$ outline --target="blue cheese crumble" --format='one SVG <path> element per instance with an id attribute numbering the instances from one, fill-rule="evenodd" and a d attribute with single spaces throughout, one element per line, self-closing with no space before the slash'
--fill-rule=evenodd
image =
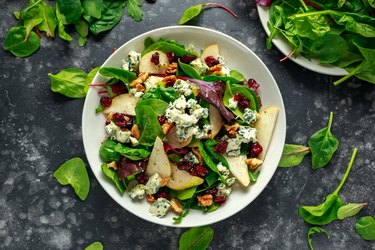
<path id="1" fill-rule="evenodd" d="M 218 196 L 222 196 L 226 197 L 229 196 L 232 190 L 230 186 L 229 188 L 226 184 L 223 183 L 220 183 L 217 187 L 218 191 L 216 195 Z"/>
<path id="2" fill-rule="evenodd" d="M 229 169 L 226 167 L 220 162 L 219 163 L 217 166 L 217 167 L 219 171 L 222 175 L 224 179 L 227 179 L 229 177 L 230 173 Z"/>
<path id="3" fill-rule="evenodd" d="M 256 140 L 256 134 L 257 130 L 255 128 L 248 126 L 239 126 L 238 132 L 238 136 L 240 140 L 242 143 L 246 143 L 255 142 Z"/>
<path id="4" fill-rule="evenodd" d="M 173 87 L 175 91 L 179 94 L 181 94 L 185 96 L 190 96 L 192 93 L 193 95 L 193 90 L 199 90 L 198 86 L 197 86 L 189 81 L 186 81 L 179 79 L 174 83 Z"/>
<path id="5" fill-rule="evenodd" d="M 165 114 L 168 121 L 175 124 L 176 132 L 176 137 L 179 142 L 183 141 L 189 137 L 195 135 L 202 137 L 207 136 L 211 127 L 207 126 L 200 129 L 197 124 L 200 119 L 204 118 L 208 118 L 209 112 L 207 108 L 204 108 L 199 105 L 196 100 L 190 98 L 187 102 L 184 95 L 181 95 L 178 99 L 168 105 Z"/>
<path id="6" fill-rule="evenodd" d="M 191 152 L 190 152 L 184 156 L 180 161 L 181 162 L 187 162 L 185 161 L 192 162 L 194 164 L 198 164 L 200 163 L 199 160 L 195 154 Z"/>
<path id="7" fill-rule="evenodd" d="M 235 138 L 230 138 L 226 140 L 228 143 L 227 147 L 226 152 L 229 156 L 236 156 L 240 155 L 241 143 L 237 135 Z"/>
<path id="8" fill-rule="evenodd" d="M 205 64 L 201 58 L 198 58 L 194 59 L 191 63 L 190 61 L 190 65 L 200 74 L 198 75 L 203 75 L 207 73 L 208 69 L 208 66 Z"/>
<path id="9" fill-rule="evenodd" d="M 124 61 L 123 59 L 123 63 L 122 68 L 125 70 L 132 71 L 134 72 L 138 70 L 139 64 L 141 58 L 141 54 L 135 51 L 130 51 L 128 54 L 127 58 Z"/>
<path id="10" fill-rule="evenodd" d="M 131 132 L 128 130 L 123 130 L 113 122 L 112 121 L 107 125 L 105 126 L 105 130 L 107 134 L 111 140 L 116 140 L 121 143 L 130 143 L 134 146 L 138 145 L 138 143 L 139 143 L 137 139 L 131 136 Z"/>
<path id="11" fill-rule="evenodd" d="M 170 201 L 164 198 L 158 198 L 150 207 L 149 211 L 152 215 L 157 217 L 159 218 L 163 218 L 167 213 L 171 206 Z"/>
<path id="12" fill-rule="evenodd" d="M 142 199 L 146 196 L 145 195 L 147 187 L 146 186 L 142 184 L 137 184 L 139 185 L 134 186 L 129 193 L 129 194 L 132 199 L 137 199 L 135 198 Z"/>
<path id="13" fill-rule="evenodd" d="M 147 194 L 151 195 L 157 193 L 161 185 L 161 177 L 157 172 L 150 177 L 149 178 L 146 184 L 146 190 L 145 190 Z"/>
<path id="14" fill-rule="evenodd" d="M 259 116 L 257 112 L 249 108 L 245 108 L 243 116 L 243 119 L 244 123 L 248 124 L 249 125 L 256 122 Z"/>
<path id="15" fill-rule="evenodd" d="M 229 108 L 234 109 L 236 109 L 238 105 L 238 101 L 236 101 L 235 102 L 234 97 L 233 97 L 228 100 L 229 102 Z"/>

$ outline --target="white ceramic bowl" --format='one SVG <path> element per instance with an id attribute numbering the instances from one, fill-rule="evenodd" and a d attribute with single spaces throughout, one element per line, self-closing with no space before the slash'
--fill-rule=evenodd
<path id="1" fill-rule="evenodd" d="M 210 224 L 220 221 L 235 214 L 248 205 L 259 195 L 269 182 L 275 172 L 282 153 L 286 131 L 286 120 L 283 100 L 277 85 L 271 73 L 258 57 L 244 45 L 231 37 L 219 32 L 205 28 L 190 26 L 172 26 L 158 29 L 147 32 L 130 40 L 118 49 L 104 62 L 103 66 L 121 67 L 121 62 L 130 50 L 143 51 L 143 42 L 146 37 L 173 39 L 185 45 L 194 44 L 197 51 L 213 43 L 219 43 L 221 53 L 226 60 L 229 68 L 238 70 L 244 74 L 246 78 L 255 78 L 261 85 L 261 95 L 263 106 L 274 105 L 278 106 L 280 110 L 272 140 L 258 180 L 255 184 L 245 189 L 236 188 L 225 204 L 215 212 L 207 213 L 193 210 L 184 218 L 180 224 L 174 224 L 172 218 L 176 216 L 173 212 L 169 212 L 167 216 L 161 219 L 153 216 L 148 212 L 150 205 L 146 200 L 134 201 L 125 193 L 122 197 L 113 184 L 102 172 L 100 166 L 102 162 L 98 152 L 102 141 L 105 136 L 104 128 L 105 118 L 103 114 L 96 114 L 94 109 L 98 106 L 99 100 L 98 89 L 94 87 L 90 88 L 85 101 L 82 118 L 82 129 L 84 146 L 89 164 L 98 181 L 109 195 L 120 205 L 133 214 L 148 221 L 162 225 L 178 227 L 192 227 Z M 103 83 L 104 79 L 99 75 L 95 76 L 93 83 Z"/>
<path id="2" fill-rule="evenodd" d="M 335 76 L 341 76 L 349 74 L 347 71 L 341 68 L 328 64 L 321 64 L 315 59 L 309 60 L 302 56 L 295 57 L 291 56 L 289 59 L 301 66 L 312 71 L 323 74 Z M 275 46 L 286 56 L 292 51 L 292 48 L 287 40 L 280 37 L 275 37 L 272 41 Z M 269 21 L 269 7 L 257 5 L 258 13 L 263 27 L 268 35 L 271 33 L 267 26 L 267 22 Z"/>

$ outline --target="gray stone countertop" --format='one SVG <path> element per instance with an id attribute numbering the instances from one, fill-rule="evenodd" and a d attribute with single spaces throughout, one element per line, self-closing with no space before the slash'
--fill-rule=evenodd
<path id="1" fill-rule="evenodd" d="M 147 31 L 164 26 L 176 25 L 184 8 L 202 1 L 158 0 L 153 4 L 144 2 L 143 8 L 145 15 L 142 22 L 135 22 L 125 14 L 119 24 L 111 31 L 98 37 L 91 36 L 85 47 L 79 47 L 75 33 L 73 42 L 68 43 L 58 39 L 51 40 L 42 38 L 41 50 L 26 59 L 17 58 L 0 49 L 0 78 L 2 89 L 0 93 L 1 142 L 0 149 L 0 249 L 81 249 L 95 241 L 103 242 L 105 249 L 177 249 L 180 235 L 186 229 L 165 227 L 147 222 L 129 213 L 112 200 L 102 188 L 88 167 L 92 188 L 85 202 L 80 201 L 69 186 L 60 186 L 51 175 L 61 164 L 72 157 L 80 157 L 87 162 L 83 147 L 81 129 L 81 118 L 84 99 L 70 99 L 51 91 L 48 73 L 56 73 L 64 68 L 75 67 L 86 72 L 104 62 L 114 48 L 118 47 L 132 38 Z M 331 84 L 337 77 L 327 76 L 309 71 L 290 61 L 278 62 L 283 56 L 275 47 L 268 51 L 265 47 L 266 35 L 260 23 L 255 2 L 250 0 L 228 1 L 218 0 L 239 15 L 239 20 L 216 8 L 206 10 L 196 25 L 220 31 L 242 42 L 257 54 L 267 66 L 277 81 L 285 103 L 287 119 L 287 143 L 305 144 L 312 133 L 326 126 L 330 110 L 335 113 L 332 132 L 340 141 L 340 145 L 330 164 L 324 169 L 313 171 L 308 156 L 298 168 L 278 169 L 269 184 L 256 200 L 237 214 L 212 226 L 215 232 L 210 249 L 308 249 L 307 234 L 310 227 L 298 216 L 298 206 L 303 205 L 313 205 L 321 203 L 326 195 L 334 190 L 342 178 L 354 147 L 358 147 L 358 155 L 352 171 L 340 195 L 344 202 L 367 202 L 368 206 L 363 209 L 359 215 L 342 221 L 335 221 L 324 227 L 330 234 L 329 240 L 322 233 L 314 236 L 313 243 L 316 249 L 375 249 L 375 241 L 367 242 L 361 239 L 354 229 L 355 221 L 362 216 L 375 214 L 375 156 L 374 152 L 375 88 L 369 84 L 353 78 L 336 88 Z M 26 5 L 27 1 L 10 1 L 0 0 L 0 39 L 2 44 L 9 28 L 17 24 L 12 13 Z"/>

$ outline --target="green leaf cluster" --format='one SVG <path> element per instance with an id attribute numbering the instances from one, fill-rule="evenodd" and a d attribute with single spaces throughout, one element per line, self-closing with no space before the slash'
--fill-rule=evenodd
<path id="1" fill-rule="evenodd" d="M 56 5 L 52 6 L 46 0 L 30 0 L 29 4 L 23 10 L 13 13 L 18 20 L 18 26 L 10 28 L 4 43 L 4 49 L 10 52 L 17 57 L 25 57 L 29 56 L 38 50 L 40 46 L 41 33 L 44 32 L 47 37 L 55 37 L 57 31 L 59 37 L 64 40 L 69 41 L 73 40 L 72 36 L 66 32 L 66 26 L 72 26 L 79 35 L 78 44 L 83 47 L 87 42 L 87 38 L 90 32 L 95 35 L 112 29 L 118 24 L 123 15 L 124 8 L 127 7 L 128 11 L 128 15 L 136 21 L 141 21 L 143 17 L 142 5 L 139 0 L 56 0 Z"/>
<path id="2" fill-rule="evenodd" d="M 287 40 L 292 47 L 295 56 L 301 55 L 309 59 L 316 58 L 321 64 L 332 64 L 345 69 L 349 74 L 334 82 L 335 86 L 354 76 L 367 82 L 375 84 L 375 19 L 372 14 L 375 10 L 372 1 L 313 1 L 313 4 L 307 5 L 303 1 L 297 0 L 286 1 L 284 0 L 277 0 L 272 2 L 270 9 L 270 19 L 267 25 L 270 31 L 270 35 L 267 40 L 267 48 L 271 48 L 273 39 L 277 36 L 281 37 Z"/>
<path id="3" fill-rule="evenodd" d="M 211 242 L 213 238 L 214 232 L 211 226 L 203 226 L 201 227 L 197 227 L 191 228 L 184 232 L 181 236 L 179 242 L 179 250 L 198 249 L 207 249 Z"/>

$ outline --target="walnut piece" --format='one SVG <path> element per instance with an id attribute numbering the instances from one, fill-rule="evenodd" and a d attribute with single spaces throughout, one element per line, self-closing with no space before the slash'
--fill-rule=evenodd
<path id="1" fill-rule="evenodd" d="M 202 196 L 199 196 L 197 197 L 198 201 L 198 206 L 202 206 L 207 207 L 211 205 L 212 205 L 213 200 L 213 196 L 210 194 L 206 194 Z"/>
<path id="2" fill-rule="evenodd" d="M 115 161 L 111 161 L 113 162 L 107 163 L 107 167 L 111 169 L 115 170 L 119 169 L 117 167 L 117 165 Z"/>
<path id="3" fill-rule="evenodd" d="M 199 151 L 197 147 L 193 147 L 191 148 L 193 153 L 198 159 L 200 163 L 203 163 L 203 158 Z"/>
<path id="4" fill-rule="evenodd" d="M 222 65 L 220 64 L 216 64 L 218 65 L 215 65 L 209 68 L 208 70 L 208 74 L 211 75 L 219 75 L 217 76 L 223 75 L 222 70 Z"/>
<path id="5" fill-rule="evenodd" d="M 140 132 L 137 124 L 134 124 L 131 129 L 131 136 L 132 136 L 137 139 L 141 138 L 140 137 Z"/>
<path id="6" fill-rule="evenodd" d="M 168 87 L 173 86 L 177 79 L 177 77 L 173 75 L 169 76 L 164 77 L 162 81 L 161 81 L 163 85 L 163 86 Z"/>
<path id="7" fill-rule="evenodd" d="M 224 125 L 226 129 L 227 130 L 230 137 L 235 137 L 236 135 L 237 129 L 239 128 L 239 124 L 237 123 L 236 123 L 232 125 Z"/>
<path id="8" fill-rule="evenodd" d="M 137 79 L 133 80 L 130 84 L 131 87 L 134 87 L 145 82 L 149 76 L 149 73 L 148 72 L 144 72 L 139 74 Z"/>
<path id="9" fill-rule="evenodd" d="M 171 62 L 173 63 L 169 64 L 168 68 L 166 70 L 166 74 L 171 75 L 177 74 L 176 73 L 178 64 L 175 62 Z"/>
<path id="10" fill-rule="evenodd" d="M 173 197 L 170 201 L 170 205 L 171 205 L 170 207 L 172 211 L 178 214 L 181 214 L 183 211 L 181 203 L 176 199 L 174 198 Z"/>
<path id="11" fill-rule="evenodd" d="M 152 195 L 148 195 L 147 198 L 147 202 L 154 203 L 156 200 L 156 198 Z"/>
<path id="12" fill-rule="evenodd" d="M 167 134 L 171 128 L 172 124 L 173 123 L 167 122 L 166 122 L 161 126 L 162 128 L 162 130 L 163 134 Z"/>
<path id="13" fill-rule="evenodd" d="M 248 166 L 249 164 L 249 168 L 252 170 L 254 170 L 258 168 L 263 162 L 264 161 L 256 158 L 248 158 L 250 159 L 246 159 L 245 162 Z"/>

